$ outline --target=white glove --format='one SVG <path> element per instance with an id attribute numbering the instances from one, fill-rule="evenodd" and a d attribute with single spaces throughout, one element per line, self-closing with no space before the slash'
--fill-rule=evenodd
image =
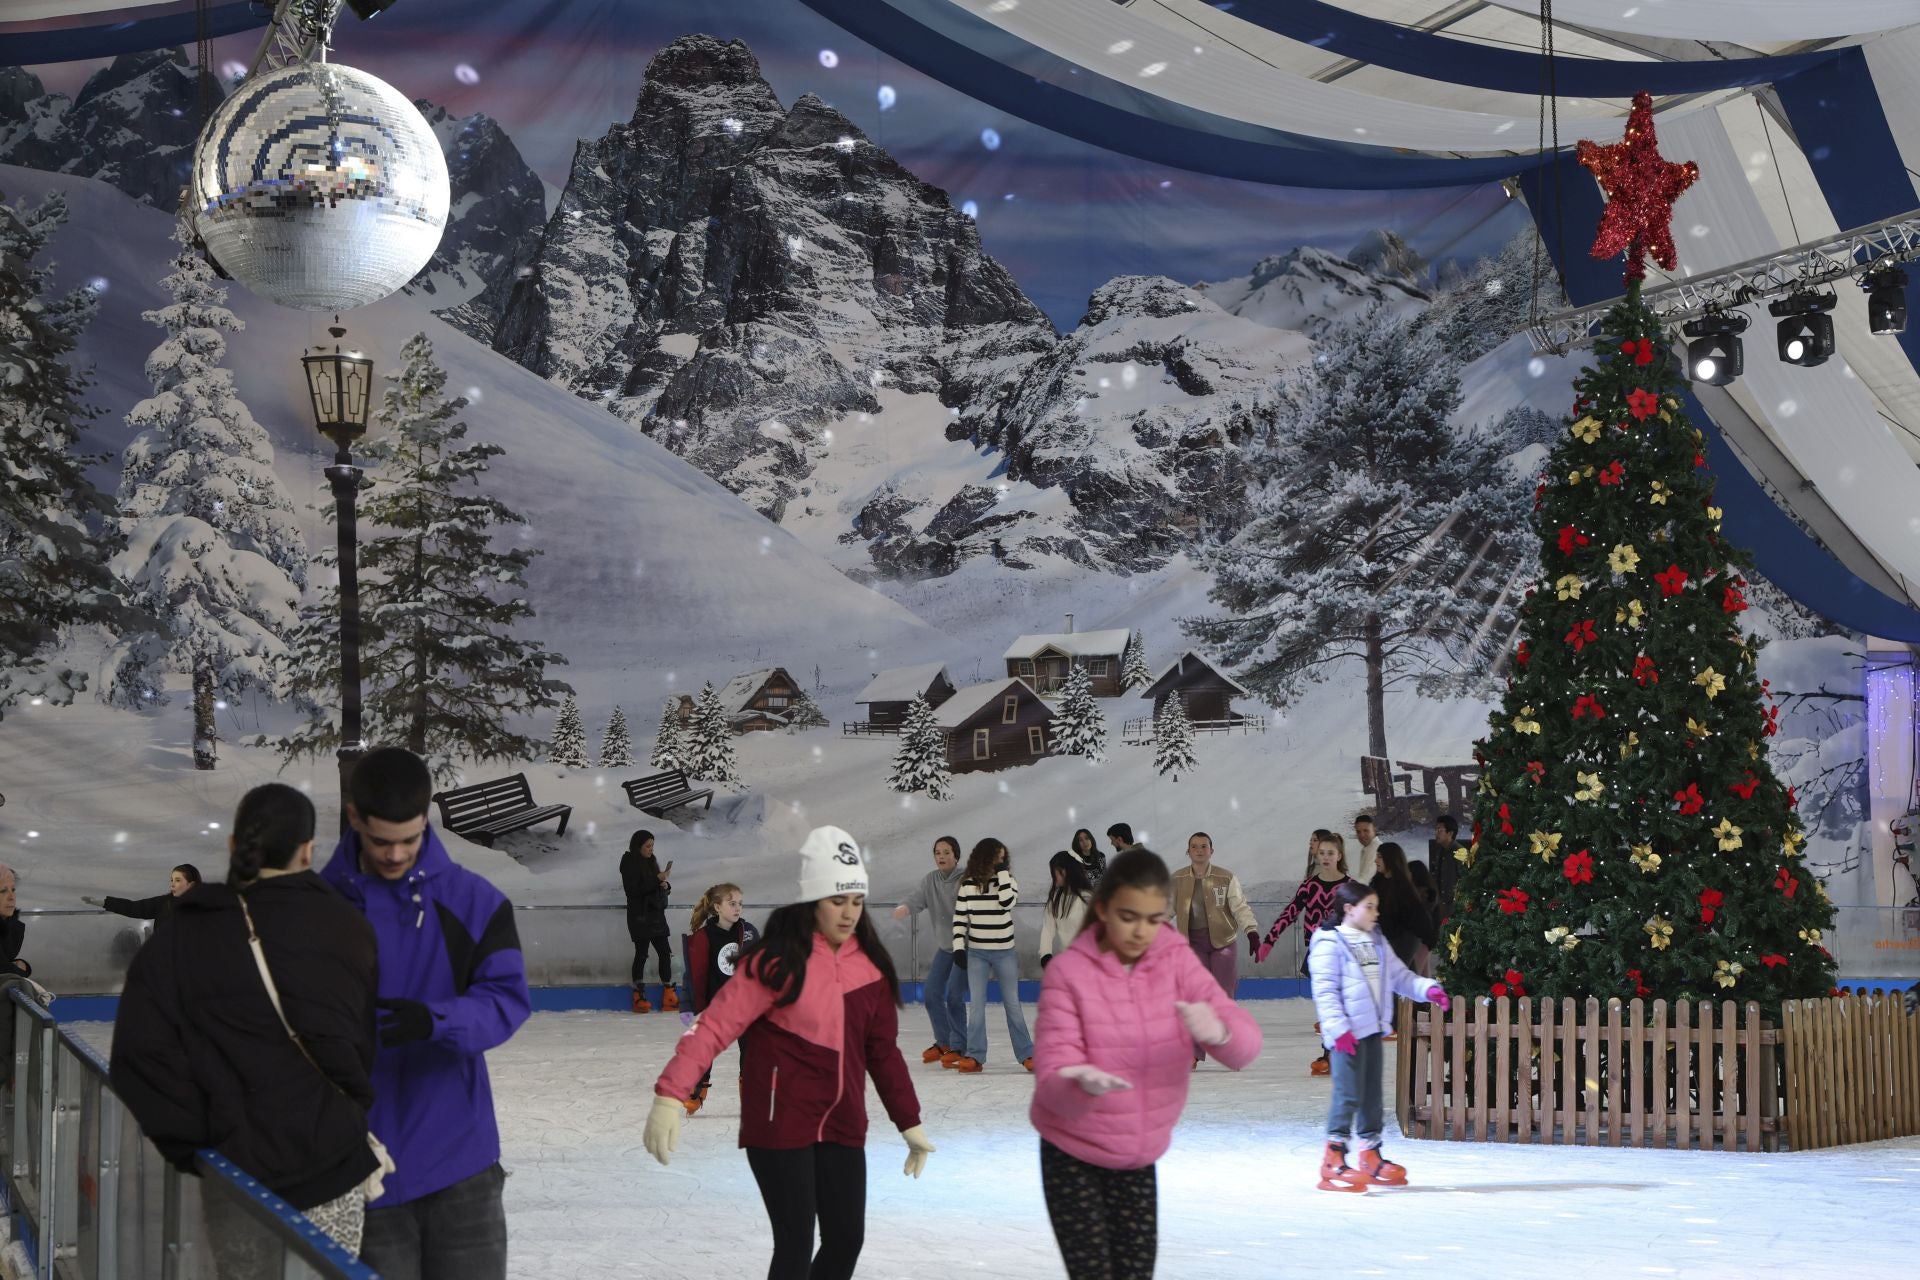
<path id="1" fill-rule="evenodd" d="M 1175 1001 L 1175 1007 L 1191 1038 L 1198 1044 L 1205 1046 L 1215 1046 L 1226 1043 L 1231 1034 L 1219 1016 L 1207 1002 L 1190 1003 Z"/>
<path id="2" fill-rule="evenodd" d="M 668 1164 L 677 1146 L 681 1126 L 685 1113 L 684 1104 L 678 1100 L 656 1095 L 644 1128 L 643 1141 L 646 1150 L 664 1166 Z"/>
<path id="3" fill-rule="evenodd" d="M 1098 1097 L 1117 1090 L 1128 1090 L 1133 1087 L 1128 1080 L 1103 1071 L 1091 1064 L 1078 1064 L 1059 1069 L 1058 1075 L 1077 1083 L 1082 1090 L 1091 1096 Z"/>
<path id="4" fill-rule="evenodd" d="M 902 1131 L 902 1137 L 910 1150 L 903 1169 L 905 1175 L 918 1179 L 924 1169 L 928 1155 L 934 1153 L 936 1149 L 928 1137 L 923 1126 L 916 1125 L 908 1129 Z"/>

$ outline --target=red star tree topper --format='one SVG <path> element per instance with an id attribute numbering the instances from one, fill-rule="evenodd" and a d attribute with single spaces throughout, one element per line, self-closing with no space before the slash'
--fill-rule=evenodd
<path id="1" fill-rule="evenodd" d="M 1626 251 L 1625 281 L 1629 284 L 1644 278 L 1647 253 L 1664 269 L 1671 272 L 1677 264 L 1677 253 L 1671 231 L 1672 205 L 1697 179 L 1700 171 L 1694 162 L 1673 163 L 1659 155 L 1650 94 L 1643 91 L 1634 96 L 1623 142 L 1603 145 L 1586 140 L 1578 142 L 1577 161 L 1592 172 L 1608 198 L 1590 254 L 1604 260 Z"/>

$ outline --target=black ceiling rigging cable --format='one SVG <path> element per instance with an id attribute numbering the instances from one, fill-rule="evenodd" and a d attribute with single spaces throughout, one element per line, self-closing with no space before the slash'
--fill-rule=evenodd
<path id="1" fill-rule="evenodd" d="M 1558 132 L 1556 62 L 1551 0 L 1540 0 L 1540 44 L 1542 68 L 1537 154 L 1550 170 L 1552 194 L 1551 219 L 1555 237 L 1556 262 L 1555 273 L 1562 293 L 1566 294 L 1564 228 L 1565 206 L 1558 156 L 1560 145 Z M 1530 324 L 1538 321 L 1542 254 L 1545 249 L 1544 234 L 1537 234 L 1534 248 L 1528 312 Z M 1540 226 L 1540 210 L 1534 210 L 1537 231 L 1544 231 Z M 1545 194 L 1546 184 L 1542 183 L 1541 190 Z"/>

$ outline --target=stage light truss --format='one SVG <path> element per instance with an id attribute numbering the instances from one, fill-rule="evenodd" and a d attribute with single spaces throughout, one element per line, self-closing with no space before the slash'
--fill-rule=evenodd
<path id="1" fill-rule="evenodd" d="M 1860 279 L 1878 268 L 1896 266 L 1920 258 L 1920 209 L 1890 219 L 1768 255 L 1646 289 L 1641 298 L 1665 326 L 1672 327 L 1706 315 L 1730 311 L 1755 302 L 1782 298 L 1832 282 Z M 1586 343 L 1592 332 L 1621 299 L 1617 298 L 1544 317 L 1528 328 L 1535 353 L 1562 355 Z"/>
<path id="2" fill-rule="evenodd" d="M 269 27 L 246 72 L 249 77 L 308 61 L 324 48 L 342 4 L 342 0 L 277 0 Z M 323 34 L 315 38 L 316 23 Z"/>

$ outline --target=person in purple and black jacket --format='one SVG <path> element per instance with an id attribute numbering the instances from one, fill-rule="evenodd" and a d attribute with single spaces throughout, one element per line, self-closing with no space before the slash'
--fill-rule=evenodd
<path id="1" fill-rule="evenodd" d="M 525 969 L 510 901 L 484 878 L 455 864 L 426 819 L 433 785 L 426 764 L 405 749 L 389 747 L 370 751 L 351 777 L 348 814 L 350 828 L 321 875 L 371 922 L 379 946 L 380 1051 L 375 1064 L 369 1128 L 387 1144 L 397 1165 L 380 1198 L 369 1205 L 361 1257 L 387 1280 L 505 1280 L 507 1252 L 500 1145 L 484 1053 L 509 1039 L 531 1012 Z"/>

